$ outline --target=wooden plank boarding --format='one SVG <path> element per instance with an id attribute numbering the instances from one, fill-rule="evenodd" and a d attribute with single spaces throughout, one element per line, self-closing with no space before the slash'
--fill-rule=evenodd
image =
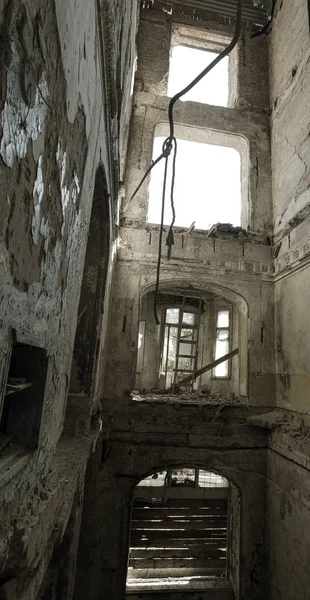
<path id="1" fill-rule="evenodd" d="M 212 568 L 225 570 L 226 562 L 225 556 L 221 558 L 197 558 L 193 559 L 193 557 L 183 558 L 154 558 L 152 557 L 148 558 L 130 559 L 129 566 L 135 569 L 158 569 L 165 568 L 169 569 L 174 568 L 182 569 L 191 568 L 194 562 L 194 568 L 205 568 L 209 569 Z"/>
<path id="2" fill-rule="evenodd" d="M 134 498 L 132 516 L 128 578 L 142 578 L 181 577 L 193 575 L 202 576 L 220 576 L 226 572 L 227 546 L 227 497 L 217 498 L 201 498 L 195 499 L 180 498 L 168 499 L 164 505 L 153 499 Z M 191 493 L 196 490 L 192 488 L 187 490 Z M 165 490 L 158 488 L 162 495 Z M 228 492 L 227 488 L 223 488 L 224 492 Z"/>
<path id="3" fill-rule="evenodd" d="M 204 558 L 221 558 L 226 556 L 226 548 L 218 548 L 216 544 L 214 548 L 211 548 L 207 545 L 204 546 L 196 545 L 195 546 L 181 549 L 179 548 L 162 548 L 138 549 L 132 548 L 130 553 L 131 559 L 147 558 L 150 554 L 153 559 L 160 558 L 192 558 L 196 557 L 201 559 Z"/>
<path id="4" fill-rule="evenodd" d="M 144 549 L 148 550 L 151 548 L 160 548 L 162 551 L 166 548 L 179 550 L 184 549 L 195 549 L 193 548 L 201 549 L 201 553 L 208 549 L 225 549 L 227 546 L 227 537 L 223 538 L 200 539 L 202 540 L 188 539 L 183 540 L 179 539 L 171 539 L 166 541 L 161 540 L 157 540 L 150 541 L 146 539 L 132 541 L 131 549 L 136 550 Z"/>

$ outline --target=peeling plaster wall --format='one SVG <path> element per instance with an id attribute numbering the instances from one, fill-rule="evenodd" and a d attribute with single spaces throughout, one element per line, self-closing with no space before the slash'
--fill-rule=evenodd
<path id="1" fill-rule="evenodd" d="M 276 352 L 277 372 L 277 403 L 281 410 L 278 418 L 280 423 L 271 435 L 271 450 L 268 455 L 268 513 L 270 554 L 271 600 L 306 600 L 309 596 L 309 503 L 309 406 L 310 372 L 309 368 L 310 334 L 308 311 L 310 297 L 309 274 L 310 241 L 309 234 L 310 194 L 310 145 L 309 131 L 310 125 L 309 108 L 310 86 L 310 41 L 308 3 L 304 0 L 293 6 L 289 0 L 277 2 L 270 43 L 270 70 L 272 178 L 274 212 Z"/>
<path id="2" fill-rule="evenodd" d="M 37 87 L 35 99 L 41 106 L 40 118 L 36 118 L 41 147 L 38 151 L 38 138 L 26 124 L 24 132 L 27 136 L 26 153 L 11 155 L 12 161 L 1 168 L 1 189 L 6 190 L 2 197 L 2 213 L 3 266 L 1 296 L 1 312 L 4 344 L 9 342 L 8 329 L 13 328 L 33 339 L 33 343 L 46 347 L 50 362 L 50 375 L 45 400 L 41 438 L 41 445 L 53 445 L 59 436 L 62 423 L 76 316 L 76 308 L 71 299 L 78 295 L 78 282 L 89 209 L 82 189 L 85 172 L 87 148 L 94 155 L 93 141 L 86 137 L 84 107 L 80 106 L 72 124 L 67 121 L 65 108 L 66 84 L 62 69 L 56 18 L 52 5 L 46 13 L 39 5 L 32 5 L 32 13 L 27 15 L 24 4 L 10 3 L 10 13 L 3 25 L 15 39 L 14 45 L 19 48 L 19 60 L 13 55 L 14 60 L 3 74 L 7 81 L 7 103 L 11 108 L 11 113 L 2 112 L 2 143 L 6 138 L 6 127 L 11 133 L 11 145 L 18 148 L 18 131 L 10 127 L 10 119 L 23 130 L 23 112 L 30 110 L 23 98 L 22 88 L 19 89 L 19 100 L 16 105 L 18 83 L 22 80 L 23 61 L 31 65 L 35 73 L 44 73 L 47 81 L 46 90 L 52 90 L 46 97 L 37 95 Z M 9 74 L 11 70 L 18 74 L 13 95 L 11 91 Z M 35 14 L 39 24 L 35 30 Z"/>
<path id="3" fill-rule="evenodd" d="M 120 80 L 118 96 L 122 110 L 120 132 L 126 129 L 130 107 L 130 91 L 127 78 L 132 78 L 135 50 L 136 2 L 110 6 L 111 18 L 109 23 L 111 39 L 104 41 L 111 54 L 120 56 L 123 70 L 119 76 L 110 61 L 104 73 L 108 81 L 102 81 L 96 2 L 44 2 L 37 0 L 30 3 L 15 1 L 6 3 L 0 14 L 0 154 L 0 317 L 1 363 L 0 382 L 5 383 L 11 340 L 11 331 L 16 330 L 20 341 L 45 348 L 49 360 L 38 449 L 30 453 L 13 442 L 2 451 L 3 438 L 1 434 L 0 479 L 0 595 L 11 600 L 34 600 L 48 593 L 53 600 L 70 599 L 72 594 L 86 464 L 100 426 L 98 418 L 84 422 L 83 438 L 62 436 L 80 290 L 96 172 L 99 163 L 106 173 L 112 240 L 114 233 L 114 215 L 117 211 L 117 197 L 112 194 L 113 183 L 119 179 L 117 156 L 119 145 L 118 133 L 119 113 L 115 114 L 114 128 L 108 132 L 107 109 L 111 92 Z M 109 249 L 109 263 L 105 299 L 105 314 L 101 321 L 100 361 L 104 360 L 104 342 L 115 251 L 114 242 Z M 97 401 L 102 387 L 101 369 L 97 368 L 101 380 L 95 382 Z M 93 404 L 86 409 L 92 413 Z"/>

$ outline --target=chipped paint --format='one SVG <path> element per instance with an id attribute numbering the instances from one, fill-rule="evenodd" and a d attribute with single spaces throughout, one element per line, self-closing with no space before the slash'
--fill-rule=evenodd
<path id="1" fill-rule="evenodd" d="M 29 139 L 35 141 L 42 132 L 45 119 L 48 107 L 42 98 L 49 98 L 47 82 L 42 79 L 36 86 L 34 106 L 27 106 L 24 100 L 21 88 L 21 78 L 23 70 L 21 60 L 17 52 L 15 44 L 12 42 L 12 61 L 7 72 L 7 95 L 1 117 L 1 121 L 3 132 L 0 147 L 0 153 L 4 162 L 8 167 L 12 167 L 16 159 L 24 158 L 26 156 Z"/>

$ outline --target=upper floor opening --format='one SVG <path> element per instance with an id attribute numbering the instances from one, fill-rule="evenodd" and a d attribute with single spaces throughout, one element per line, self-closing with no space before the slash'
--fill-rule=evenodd
<path id="1" fill-rule="evenodd" d="M 175 25 L 172 30 L 167 94 L 170 98 L 183 89 L 201 72 L 211 63 L 230 42 L 230 37 L 205 31 L 197 28 Z M 182 97 L 181 101 L 192 101 L 201 103 L 227 107 L 229 100 L 229 57 L 224 57 L 193 89 Z"/>
<path id="2" fill-rule="evenodd" d="M 177 394 L 184 400 L 192 401 L 196 400 L 209 402 L 212 398 L 223 397 L 231 401 L 247 394 L 247 323 L 246 310 L 240 298 L 240 306 L 235 298 L 226 297 L 209 288 L 203 291 L 197 291 L 166 286 L 162 287 L 157 298 L 157 313 L 160 320 L 160 327 L 155 324 L 153 313 L 154 291 L 151 290 L 144 294 L 141 300 L 138 332 L 135 389 L 141 393 L 135 399 L 142 399 L 145 393 L 148 398 L 151 392 L 155 399 L 161 395 Z"/>
<path id="3" fill-rule="evenodd" d="M 220 223 L 230 224 L 234 227 L 247 228 L 249 208 L 248 173 L 248 144 L 242 137 L 203 129 L 177 125 L 176 129 L 177 143 L 177 154 L 174 191 L 174 200 L 176 216 L 175 227 L 188 228 L 192 226 L 199 230 L 210 230 L 213 225 Z M 148 195 L 148 202 L 147 223 L 152 224 L 160 224 L 161 214 L 162 190 L 165 165 L 162 160 L 151 173 Z M 160 155 L 167 130 L 167 124 L 161 123 L 155 127 L 153 146 L 153 161 Z M 172 218 L 171 204 L 167 193 L 165 205 L 164 225 L 170 225 Z M 170 189 L 172 174 L 172 160 L 168 164 L 167 189 Z"/>

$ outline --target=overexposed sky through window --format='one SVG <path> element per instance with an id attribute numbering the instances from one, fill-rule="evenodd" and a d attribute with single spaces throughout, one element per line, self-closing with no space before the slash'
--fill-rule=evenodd
<path id="1" fill-rule="evenodd" d="M 176 174 L 174 196 L 176 215 L 175 225 L 181 227 L 189 227 L 194 220 L 196 229 L 208 230 L 216 222 L 229 223 L 235 226 L 241 226 L 241 182 L 240 177 L 241 161 L 239 152 L 232 148 L 184 140 L 177 140 Z M 160 224 L 163 179 L 164 171 L 164 159 L 152 169 L 149 190 L 148 213 L 148 223 Z M 172 168 L 172 155 L 169 164 L 164 221 L 165 226 L 171 223 L 170 193 L 170 187 Z M 153 160 L 160 155 L 165 137 L 154 137 L 153 154 Z"/>
<path id="2" fill-rule="evenodd" d="M 212 52 L 180 45 L 172 48 L 169 68 L 168 89 L 168 96 L 171 97 L 183 89 L 205 68 L 213 61 L 217 54 Z M 227 106 L 228 100 L 228 57 L 225 57 L 189 92 L 180 99 L 183 101 L 193 101 L 220 106 Z"/>

